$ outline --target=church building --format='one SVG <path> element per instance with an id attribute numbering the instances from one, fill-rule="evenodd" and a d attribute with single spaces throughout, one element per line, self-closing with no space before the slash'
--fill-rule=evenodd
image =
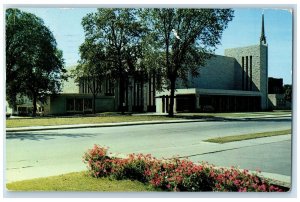
<path id="1" fill-rule="evenodd" d="M 204 67 L 200 67 L 200 76 L 195 78 L 189 77 L 187 87 L 179 84 L 176 86 L 174 112 L 207 112 L 211 111 L 216 112 L 258 111 L 268 109 L 268 47 L 265 34 L 264 23 L 264 14 L 262 16 L 261 34 L 259 44 L 250 46 L 226 49 L 224 56 L 214 55 L 209 59 Z M 156 92 L 156 112 L 167 112 L 169 108 L 169 91 Z"/>
<path id="2" fill-rule="evenodd" d="M 255 111 L 268 110 L 268 48 L 264 26 L 264 15 L 262 15 L 261 34 L 258 45 L 226 49 L 224 55 L 214 55 L 207 61 L 205 66 L 199 67 L 200 76 L 195 78 L 190 76 L 188 78 L 188 85 L 182 85 L 180 81 L 177 82 L 175 94 L 174 112 L 234 112 Z M 161 92 L 157 91 L 155 87 L 157 82 L 154 76 L 149 76 L 148 81 L 137 81 L 131 78 L 127 79 L 124 95 L 125 93 L 124 109 L 128 112 L 148 112 L 167 113 L 169 109 L 170 97 L 169 99 L 170 92 L 166 90 Z M 93 97 L 92 93 L 88 87 L 88 80 L 83 79 L 78 85 L 72 79 L 64 83 L 64 88 L 62 93 L 48 98 L 47 103 L 40 107 L 42 114 L 57 114 L 92 113 L 92 101 Z M 95 106 L 97 112 L 119 111 L 119 92 L 118 85 L 114 83 L 108 78 L 100 84 L 97 84 L 101 90 L 96 96 Z"/>

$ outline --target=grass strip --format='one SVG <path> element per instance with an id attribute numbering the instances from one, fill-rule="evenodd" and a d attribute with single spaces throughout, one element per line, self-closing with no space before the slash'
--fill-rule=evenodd
<path id="1" fill-rule="evenodd" d="M 6 122 L 6 127 L 9 128 L 19 127 L 38 126 L 64 125 L 85 124 L 107 123 L 129 122 L 140 121 L 148 121 L 169 120 L 174 120 L 174 118 L 172 118 L 164 116 L 131 116 L 126 115 L 122 116 L 115 116 L 83 117 L 53 117 L 43 118 L 13 119 L 7 119 Z"/>
<path id="2" fill-rule="evenodd" d="M 180 113 L 176 114 L 179 115 L 189 117 L 193 117 L 202 116 L 211 117 L 228 118 L 234 118 L 247 117 L 251 118 L 252 116 L 253 118 L 263 116 L 267 116 L 272 115 L 270 116 L 283 115 L 291 115 L 291 112 L 280 112 L 274 111 L 276 112 L 243 112 L 225 113 Z"/>
<path id="3" fill-rule="evenodd" d="M 137 181 L 125 180 L 114 180 L 107 178 L 95 178 L 91 176 L 85 171 L 83 172 L 77 172 L 65 174 L 57 176 L 46 177 L 44 178 L 39 178 L 28 180 L 19 181 L 6 184 L 6 188 L 10 191 L 86 191 L 109 192 L 141 192 L 158 191 L 150 186 Z"/>
<path id="4" fill-rule="evenodd" d="M 247 140 L 252 139 L 267 137 L 282 135 L 292 134 L 291 133 L 291 129 L 287 129 L 289 130 L 272 131 L 268 132 L 255 133 L 240 135 L 229 136 L 213 138 L 205 140 L 204 141 L 206 142 L 217 143 L 221 144 L 230 142 Z"/>
<path id="5" fill-rule="evenodd" d="M 112 116 L 116 113 L 107 112 L 109 113 L 101 113 L 102 116 L 90 117 L 48 117 L 26 118 L 11 118 L 6 120 L 6 127 L 9 128 L 19 127 L 40 126 L 65 125 L 84 124 L 109 123 L 127 122 L 142 121 L 150 121 L 167 120 L 171 120 L 184 118 L 188 119 L 190 118 L 217 117 L 222 118 L 254 117 L 258 117 L 262 115 L 289 115 L 289 112 L 263 112 L 241 113 L 179 113 L 173 118 L 165 116 L 156 116 L 158 115 L 152 116 L 151 115 L 135 116 L 126 115 L 120 116 Z"/>

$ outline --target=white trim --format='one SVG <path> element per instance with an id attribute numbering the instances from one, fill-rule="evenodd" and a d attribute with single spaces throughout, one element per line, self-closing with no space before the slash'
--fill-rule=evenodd
<path id="1" fill-rule="evenodd" d="M 194 88 L 191 88 L 187 89 L 176 89 L 175 91 L 175 95 L 195 94 L 206 95 L 226 95 L 243 96 L 262 96 L 261 92 L 257 91 L 251 91 L 233 90 L 214 89 L 208 89 Z M 170 95 L 170 91 L 164 91 L 156 94 L 156 97 L 164 95 Z"/>

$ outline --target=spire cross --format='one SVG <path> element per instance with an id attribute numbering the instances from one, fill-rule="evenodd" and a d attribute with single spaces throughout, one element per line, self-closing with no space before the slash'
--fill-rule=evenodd
<path id="1" fill-rule="evenodd" d="M 262 14 L 262 27 L 260 40 L 260 44 L 266 44 L 266 39 L 264 27 L 264 14 Z"/>

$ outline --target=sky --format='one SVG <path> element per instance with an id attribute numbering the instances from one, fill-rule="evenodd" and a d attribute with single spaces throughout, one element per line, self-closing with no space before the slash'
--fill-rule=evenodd
<path id="1" fill-rule="evenodd" d="M 292 84 L 292 46 L 293 42 L 292 37 L 293 28 L 292 23 L 292 13 L 287 10 L 271 9 L 243 8 L 234 9 L 234 19 L 229 23 L 228 26 L 224 31 L 221 40 L 221 44 L 217 46 L 216 54 L 220 55 L 224 55 L 224 49 L 238 47 L 253 45 L 259 44 L 259 40 L 261 32 L 261 19 L 262 13 L 264 13 L 265 29 L 265 33 L 267 41 L 269 58 L 268 63 L 269 67 L 268 71 L 269 77 L 279 78 L 283 78 L 283 84 Z M 45 24 L 53 33 L 58 45 L 58 48 L 62 50 L 65 61 L 67 67 L 75 65 L 80 58 L 78 49 L 84 40 L 84 32 L 81 23 L 82 18 L 87 14 L 96 11 L 96 8 L 21 8 L 21 10 L 32 13 L 43 19 Z"/>

